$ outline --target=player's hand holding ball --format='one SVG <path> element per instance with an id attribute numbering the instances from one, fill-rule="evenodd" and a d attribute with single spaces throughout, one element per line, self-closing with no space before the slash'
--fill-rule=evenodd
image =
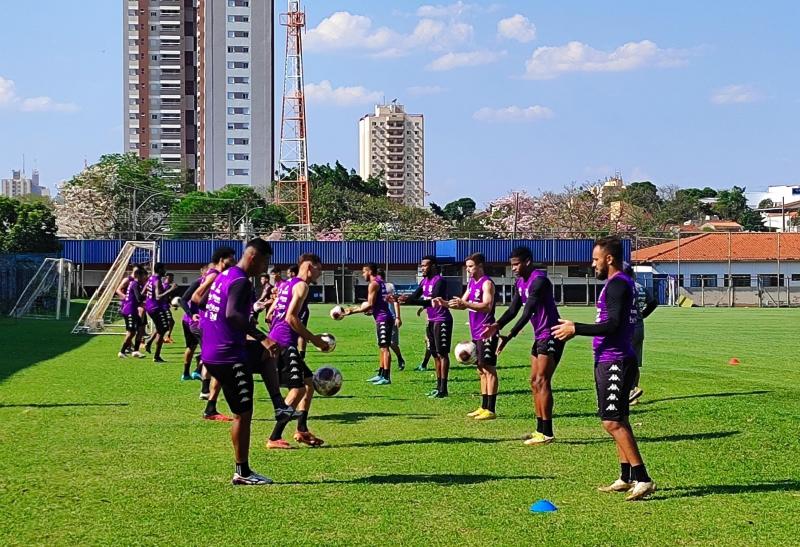
<path id="1" fill-rule="evenodd" d="M 331 352 L 335 349 L 336 345 L 336 340 L 333 334 L 327 333 L 323 333 L 318 336 L 327 344 L 328 348 L 327 350 L 320 348 L 323 352 L 327 353 Z"/>
<path id="2" fill-rule="evenodd" d="M 345 315 L 345 311 L 343 307 L 339 305 L 337 305 L 330 310 L 330 317 L 335 320 L 339 320 L 343 319 Z"/>

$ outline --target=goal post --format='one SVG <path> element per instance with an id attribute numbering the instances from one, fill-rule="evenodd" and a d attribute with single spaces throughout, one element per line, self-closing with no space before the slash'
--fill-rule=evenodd
<path id="1" fill-rule="evenodd" d="M 116 290 L 127 274 L 129 267 L 134 263 L 147 263 L 151 272 L 156 264 L 157 246 L 156 242 L 127 241 L 124 245 L 98 287 L 92 295 L 78 321 L 72 330 L 72 334 L 121 334 L 125 331 L 119 308 L 119 301 L 115 299 Z"/>
<path id="2" fill-rule="evenodd" d="M 16 318 L 51 319 L 59 320 L 63 317 L 68 319 L 70 310 L 71 291 L 74 279 L 74 266 L 71 260 L 60 258 L 45 258 L 18 298 L 9 315 Z"/>

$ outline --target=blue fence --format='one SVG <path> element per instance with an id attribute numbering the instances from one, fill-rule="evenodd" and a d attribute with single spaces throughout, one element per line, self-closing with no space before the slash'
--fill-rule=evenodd
<path id="1" fill-rule="evenodd" d="M 443 262 L 461 262 L 473 252 L 482 252 L 490 263 L 505 263 L 513 247 L 521 245 L 527 246 L 533 251 L 534 261 L 547 264 L 585 264 L 590 262 L 593 240 L 586 239 L 489 240 L 468 240 L 416 241 L 279 241 L 271 242 L 274 250 L 273 264 L 290 264 L 295 262 L 301 253 L 308 252 L 319 254 L 324 264 L 358 265 L 370 261 L 395 265 L 416 265 L 424 255 L 435 255 Z M 214 250 L 221 246 L 230 246 L 240 253 L 244 244 L 238 240 L 164 240 L 159 243 L 159 260 L 168 264 L 187 264 L 200 265 L 208 261 Z M 78 264 L 91 265 L 96 264 L 103 265 L 112 263 L 124 244 L 124 240 L 64 240 L 62 255 Z M 624 240 L 625 258 L 629 261 L 631 248 L 630 240 Z"/>

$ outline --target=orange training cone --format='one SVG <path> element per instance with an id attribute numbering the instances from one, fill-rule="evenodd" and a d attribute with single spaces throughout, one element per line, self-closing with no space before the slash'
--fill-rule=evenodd
<path id="1" fill-rule="evenodd" d="M 738 358 L 737 358 L 734 357 L 729 360 L 728 364 L 732 366 L 736 366 L 740 364 L 740 362 Z"/>

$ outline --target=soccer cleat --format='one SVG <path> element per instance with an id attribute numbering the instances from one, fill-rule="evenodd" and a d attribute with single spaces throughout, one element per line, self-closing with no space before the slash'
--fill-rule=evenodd
<path id="1" fill-rule="evenodd" d="M 428 398 L 435 398 L 437 397 L 439 393 L 438 389 L 434 389 L 427 394 Z"/>
<path id="2" fill-rule="evenodd" d="M 174 344 L 174 340 L 170 337 L 166 338 L 165 337 L 164 343 L 169 344 Z"/>
<path id="3" fill-rule="evenodd" d="M 224 422 L 229 422 L 233 421 L 233 419 L 218 412 L 211 414 L 203 414 L 203 418 L 204 420 Z"/>
<path id="4" fill-rule="evenodd" d="M 547 444 L 552 443 L 555 437 L 545 435 L 540 432 L 534 432 L 530 438 L 524 441 L 524 445 L 529 446 L 533 446 Z"/>
<path id="5" fill-rule="evenodd" d="M 445 391 L 437 391 L 437 392 L 434 398 L 445 398 L 449 396 L 449 393 Z"/>
<path id="6" fill-rule="evenodd" d="M 466 415 L 467 417 L 474 418 L 485 410 L 483 407 L 479 407 L 479 408 L 471 412 Z"/>
<path id="7" fill-rule="evenodd" d="M 182 374 L 180 378 L 180 381 L 188 381 L 192 380 L 191 376 L 187 374 Z"/>
<path id="8" fill-rule="evenodd" d="M 135 351 L 131 353 L 131 357 L 141 359 L 145 358 L 145 355 L 139 351 Z"/>
<path id="9" fill-rule="evenodd" d="M 192 371 L 191 378 L 193 380 L 202 380 L 202 377 L 200 373 L 196 371 L 194 371 L 193 373 Z"/>
<path id="10" fill-rule="evenodd" d="M 485 409 L 480 413 L 473 418 L 477 421 L 494 420 L 497 416 L 495 412 L 490 411 Z"/>
<path id="11" fill-rule="evenodd" d="M 166 360 L 159 356 L 155 356 L 153 359 L 153 362 L 156 363 L 166 363 Z"/>
<path id="12" fill-rule="evenodd" d="M 286 441 L 282 439 L 272 440 L 268 439 L 266 443 L 266 449 L 293 449 L 293 447 Z"/>
<path id="13" fill-rule="evenodd" d="M 319 447 L 323 445 L 324 441 L 316 437 L 308 431 L 304 432 L 299 432 L 299 431 L 294 434 L 294 440 L 301 444 L 305 444 L 311 447 Z"/>
<path id="14" fill-rule="evenodd" d="M 633 403 L 635 401 L 643 394 L 643 390 L 637 386 L 632 390 L 631 391 L 629 397 L 629 402 Z"/>
<path id="15" fill-rule="evenodd" d="M 428 370 L 429 369 L 421 364 L 413 370 L 420 372 L 427 372 Z"/>
<path id="16" fill-rule="evenodd" d="M 634 484 L 631 482 L 627 482 L 619 478 L 611 484 L 607 486 L 602 486 L 597 488 L 598 491 L 607 493 L 622 492 L 628 492 L 633 488 Z"/>
<path id="17" fill-rule="evenodd" d="M 382 379 L 383 377 L 379 375 L 377 375 L 367 380 L 367 383 L 374 383 Z"/>
<path id="18" fill-rule="evenodd" d="M 201 391 L 199 395 L 199 399 L 202 400 L 208 400 L 210 396 L 210 393 L 208 392 L 203 392 Z"/>
<path id="19" fill-rule="evenodd" d="M 118 352 L 118 358 L 123 359 L 125 359 L 129 357 L 129 355 L 125 353 L 121 352 Z"/>
<path id="20" fill-rule="evenodd" d="M 398 370 L 402 371 L 403 370 L 405 369 L 405 362 L 403 361 L 398 361 Z"/>
<path id="21" fill-rule="evenodd" d="M 246 477 L 242 476 L 235 472 L 231 481 L 233 485 L 248 485 L 252 486 L 259 485 L 266 485 L 274 483 L 272 479 L 254 472 L 255 471 L 251 471 L 250 475 Z"/>
<path id="22" fill-rule="evenodd" d="M 656 491 L 656 486 L 653 481 L 647 482 L 640 482 L 634 482 L 629 495 L 624 499 L 627 501 L 637 501 L 649 496 Z"/>
<path id="23" fill-rule="evenodd" d="M 380 377 L 377 381 L 373 382 L 373 385 L 389 385 L 391 384 L 391 380 L 384 377 Z"/>

